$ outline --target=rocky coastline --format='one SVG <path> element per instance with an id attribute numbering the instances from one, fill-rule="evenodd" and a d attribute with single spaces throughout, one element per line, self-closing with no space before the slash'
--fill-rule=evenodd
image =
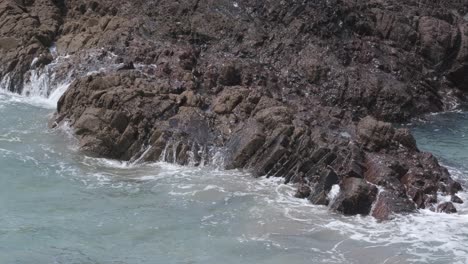
<path id="1" fill-rule="evenodd" d="M 67 58 L 67 63 L 56 65 L 55 79 L 72 74 L 73 81 L 58 103 L 52 126 L 67 123 L 74 129 L 82 151 L 88 155 L 124 160 L 156 161 L 162 160 L 183 165 L 200 166 L 221 155 L 225 169 L 244 169 L 256 176 L 283 177 L 285 182 L 298 185 L 296 196 L 347 215 L 370 215 L 382 220 L 391 218 L 394 213 L 411 213 L 422 207 L 448 213 L 457 211 L 452 203 L 464 202 L 455 194 L 462 188 L 432 154 L 421 152 L 409 130 L 394 125 L 428 113 L 448 110 L 465 101 L 468 88 L 468 1 L 329 0 L 304 1 L 250 0 L 183 0 L 177 1 L 5 0 L 0 3 L 0 78 L 4 87 L 13 92 L 23 93 L 32 73 L 41 72 L 59 56 Z M 328 198 L 333 185 L 340 185 L 340 192 L 332 201 Z M 439 195 L 451 195 L 451 202 L 438 203 Z M 102 65 L 102 69 L 80 69 L 84 61 L 86 65 Z"/>

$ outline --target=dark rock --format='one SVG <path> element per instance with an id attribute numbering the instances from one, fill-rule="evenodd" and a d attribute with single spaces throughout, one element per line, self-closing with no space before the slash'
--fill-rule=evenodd
<path id="1" fill-rule="evenodd" d="M 339 178 L 337 174 L 333 170 L 327 169 L 319 175 L 319 177 L 318 181 L 314 184 L 312 193 L 309 197 L 309 199 L 313 204 L 324 205 L 328 205 L 329 203 L 328 195 L 333 185 L 338 184 L 339 182 Z"/>
<path id="2" fill-rule="evenodd" d="M 358 137 L 361 142 L 365 148 L 371 151 L 377 151 L 383 148 L 390 146 L 395 133 L 395 131 L 391 124 L 375 120 L 373 117 L 367 116 L 358 123 L 357 130 Z"/>
<path id="3" fill-rule="evenodd" d="M 184 50 L 179 56 L 179 63 L 183 70 L 191 70 L 195 67 L 197 60 L 196 56 L 193 51 L 194 50 Z"/>
<path id="4" fill-rule="evenodd" d="M 413 212 L 417 209 L 414 204 L 403 196 L 399 196 L 396 194 L 389 191 L 380 192 L 374 205 L 371 214 L 374 217 L 379 220 L 387 220 L 392 218 L 396 214 L 404 214 Z"/>
<path id="5" fill-rule="evenodd" d="M 298 187 L 297 191 L 294 196 L 297 198 L 303 199 L 309 197 L 311 193 L 311 190 L 309 186 L 305 185 L 302 185 Z"/>
<path id="6" fill-rule="evenodd" d="M 448 193 L 452 195 L 453 195 L 462 190 L 463 190 L 463 189 L 460 183 L 458 182 L 454 182 L 456 181 L 451 180 L 448 186 Z"/>
<path id="7" fill-rule="evenodd" d="M 330 201 L 329 200 L 327 196 L 327 192 L 326 192 L 322 189 L 319 187 L 315 187 L 314 185 L 314 189 L 313 192 L 309 195 L 309 199 L 313 204 L 320 205 L 328 205 Z"/>
<path id="8" fill-rule="evenodd" d="M 118 71 L 127 70 L 134 70 L 135 68 L 134 64 L 132 63 L 134 62 L 128 61 L 130 62 L 125 62 L 123 65 L 118 68 Z"/>
<path id="9" fill-rule="evenodd" d="M 340 192 L 335 200 L 331 206 L 332 209 L 341 212 L 346 215 L 354 215 L 358 214 L 367 215 L 370 213 L 372 205 L 376 198 L 378 191 L 376 187 L 367 183 L 364 179 L 354 178 L 345 178 L 340 184 Z"/>
<path id="10" fill-rule="evenodd" d="M 449 214 L 458 212 L 457 211 L 457 210 L 453 204 L 452 202 L 445 202 L 443 203 L 438 205 L 437 208 L 437 212 L 441 212 Z"/>
<path id="11" fill-rule="evenodd" d="M 237 133 L 235 133 L 227 144 L 228 149 L 227 158 L 228 162 L 226 166 L 227 169 L 240 168 L 244 167 L 245 165 L 255 152 L 259 151 L 259 150 L 265 142 L 265 136 L 263 132 L 263 127 L 257 122 L 254 121 L 247 123 L 239 129 Z"/>
<path id="12" fill-rule="evenodd" d="M 432 61 L 435 63 L 440 63 L 448 54 L 450 50 L 455 44 L 455 39 L 457 31 L 454 27 L 447 22 L 433 17 L 424 16 L 419 19 L 419 31 L 421 38 L 422 53 Z"/>
<path id="13" fill-rule="evenodd" d="M 239 69 L 234 66 L 235 65 L 229 64 L 224 66 L 223 66 L 220 71 L 218 81 L 221 85 L 229 86 L 233 86 L 240 85 L 241 83 L 241 77 Z"/>
<path id="14" fill-rule="evenodd" d="M 452 195 L 451 198 L 451 202 L 456 203 L 462 204 L 463 202 L 463 200 L 461 198 L 456 195 Z"/>
<path id="15" fill-rule="evenodd" d="M 397 129 L 395 132 L 393 139 L 394 141 L 398 142 L 404 146 L 405 147 L 409 149 L 417 151 L 418 150 L 417 146 L 416 141 L 413 136 L 409 130 L 410 129 Z"/>

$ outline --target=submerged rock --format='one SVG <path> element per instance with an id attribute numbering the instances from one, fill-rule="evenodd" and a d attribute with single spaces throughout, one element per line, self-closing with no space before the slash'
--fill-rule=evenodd
<path id="1" fill-rule="evenodd" d="M 164 161 L 196 166 L 221 160 L 224 168 L 249 170 L 256 176 L 283 177 L 285 182 L 300 186 L 296 196 L 346 214 L 370 214 L 380 219 L 387 219 L 394 213 L 405 213 L 433 206 L 439 193 L 454 195 L 461 187 L 431 154 L 420 152 L 412 135 L 407 129 L 395 128 L 390 122 L 401 122 L 422 114 L 447 109 L 446 99 L 462 101 L 466 82 L 463 72 L 468 62 L 467 21 L 461 18 L 468 6 L 458 1 L 420 5 L 418 1 L 291 1 L 239 1 L 236 8 L 228 1 L 133 1 L 131 6 L 115 0 L 91 1 L 86 0 L 60 1 L 22 1 L 5 0 L 0 5 L 0 48 L 5 57 L 1 59 L 0 77 L 9 76 L 7 89 L 19 92 L 34 58 L 49 58 L 47 47 L 56 42 L 58 55 L 68 55 L 77 62 L 92 50 L 99 50 L 96 61 L 109 57 L 119 66 L 77 78 L 58 102 L 55 123 L 67 122 L 74 128 L 82 150 L 91 155 L 123 160 Z M 330 189 L 337 183 L 342 191 L 329 202 Z M 10 30 L 15 22 L 25 23 L 24 32 Z M 51 60 L 37 59 L 36 65 L 46 64 Z M 22 34 L 32 27 L 27 36 Z"/>

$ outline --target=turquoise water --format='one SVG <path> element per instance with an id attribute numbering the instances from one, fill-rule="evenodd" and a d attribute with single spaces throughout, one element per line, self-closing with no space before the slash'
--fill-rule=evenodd
<path id="1" fill-rule="evenodd" d="M 417 139 L 419 147 L 423 150 L 434 153 L 443 164 L 457 170 L 462 171 L 464 175 L 468 175 L 468 112 L 461 112 L 451 112 L 440 114 L 436 114 L 429 116 L 423 121 L 416 121 L 409 125 Z M 458 179 L 465 182 L 465 187 L 468 179 L 468 176 L 462 176 Z"/>
<path id="2" fill-rule="evenodd" d="M 74 138 L 66 127 L 54 130 L 47 129 L 47 122 L 53 112 L 54 102 L 46 99 L 28 98 L 0 93 L 0 263 L 55 263 L 205 263 L 289 263 L 468 263 L 468 210 L 466 204 L 458 206 L 459 214 L 445 215 L 422 211 L 416 215 L 400 217 L 383 224 L 367 217 L 345 217 L 329 212 L 326 207 L 312 205 L 303 200 L 293 198 L 294 188 L 281 184 L 278 179 L 254 179 L 241 171 L 222 171 L 215 166 L 202 168 L 180 167 L 163 163 L 147 164 L 132 164 L 86 157 L 77 151 Z M 428 121 L 411 124 L 421 148 L 435 153 L 450 169 L 454 176 L 465 182 L 468 172 L 468 113 L 448 113 L 431 116 Z M 468 195 L 462 192 L 462 197 L 468 202 Z"/>

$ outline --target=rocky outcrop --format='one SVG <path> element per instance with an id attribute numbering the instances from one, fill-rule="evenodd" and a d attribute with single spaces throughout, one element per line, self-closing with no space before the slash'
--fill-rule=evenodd
<path id="1" fill-rule="evenodd" d="M 88 154 L 117 159 L 147 161 L 163 160 L 181 164 L 197 165 L 212 162 L 219 156 L 223 157 L 223 166 L 228 169 L 238 168 L 248 170 L 257 176 L 284 177 L 285 182 L 299 185 L 297 196 L 347 214 L 370 214 L 380 219 L 387 219 L 394 213 L 404 213 L 435 206 L 438 193 L 454 195 L 461 188 L 431 154 L 420 152 L 411 133 L 387 122 L 401 122 L 425 113 L 444 110 L 452 106 L 448 102 L 463 100 L 466 89 L 465 71 L 468 60 L 466 30 L 468 23 L 463 17 L 468 11 L 468 5 L 457 1 L 409 1 L 345 0 L 296 2 L 292 1 L 191 1 L 110 1 L 73 0 L 59 4 L 53 1 L 59 15 L 59 27 L 50 34 L 56 43 L 58 53 L 78 58 L 90 50 L 99 50 L 119 66 L 112 70 L 78 78 L 59 101 L 54 123 L 67 122 L 74 128 L 82 150 Z M 329 193 L 334 185 L 340 186 L 340 193 L 331 200 Z M 8 38 L 1 44 L 12 51 L 15 43 Z M 19 77 L 24 70 L 0 70 L 3 75 L 17 72 Z M 36 2 L 24 6 L 45 6 L 45 0 Z M 100 62 L 104 55 L 94 57 Z"/>
<path id="2" fill-rule="evenodd" d="M 174 87 L 164 78 L 153 79 L 132 70 L 111 74 L 92 75 L 75 82 L 58 103 L 57 122 L 69 121 L 80 139 L 81 149 L 89 154 L 124 160 L 136 159 L 146 161 L 163 160 L 176 163 L 197 165 L 208 162 L 218 154 L 224 157 L 226 169 L 243 168 L 258 176 L 285 177 L 285 182 L 297 183 L 299 187 L 296 197 L 305 198 L 316 204 L 329 205 L 333 209 L 346 214 L 370 214 L 380 219 L 389 219 L 393 213 L 407 213 L 419 208 L 431 208 L 437 201 L 438 192 L 453 194 L 460 190 L 460 185 L 453 181 L 445 168 L 441 167 L 431 154 L 419 152 L 412 136 L 406 129 L 396 129 L 391 124 L 379 121 L 369 116 L 356 123 L 342 110 L 315 105 L 307 98 L 296 98 L 297 106 L 275 99 L 260 88 L 248 88 L 236 86 L 227 87 L 217 94 L 201 94 L 189 88 Z M 329 192 L 334 184 L 340 185 L 340 193 L 333 201 L 329 201 Z M 193 83 L 188 81 L 183 84 L 193 87 Z"/>
<path id="3" fill-rule="evenodd" d="M 50 0 L 22 1 L 7 0 L 1 0 L 0 5 L 0 80 L 2 80 L 2 88 L 15 92 L 21 92 L 24 84 L 28 78 L 28 74 L 31 69 L 40 68 L 52 61 L 52 56 L 49 49 L 52 45 L 57 35 L 62 19 L 60 6 L 57 2 Z"/>

